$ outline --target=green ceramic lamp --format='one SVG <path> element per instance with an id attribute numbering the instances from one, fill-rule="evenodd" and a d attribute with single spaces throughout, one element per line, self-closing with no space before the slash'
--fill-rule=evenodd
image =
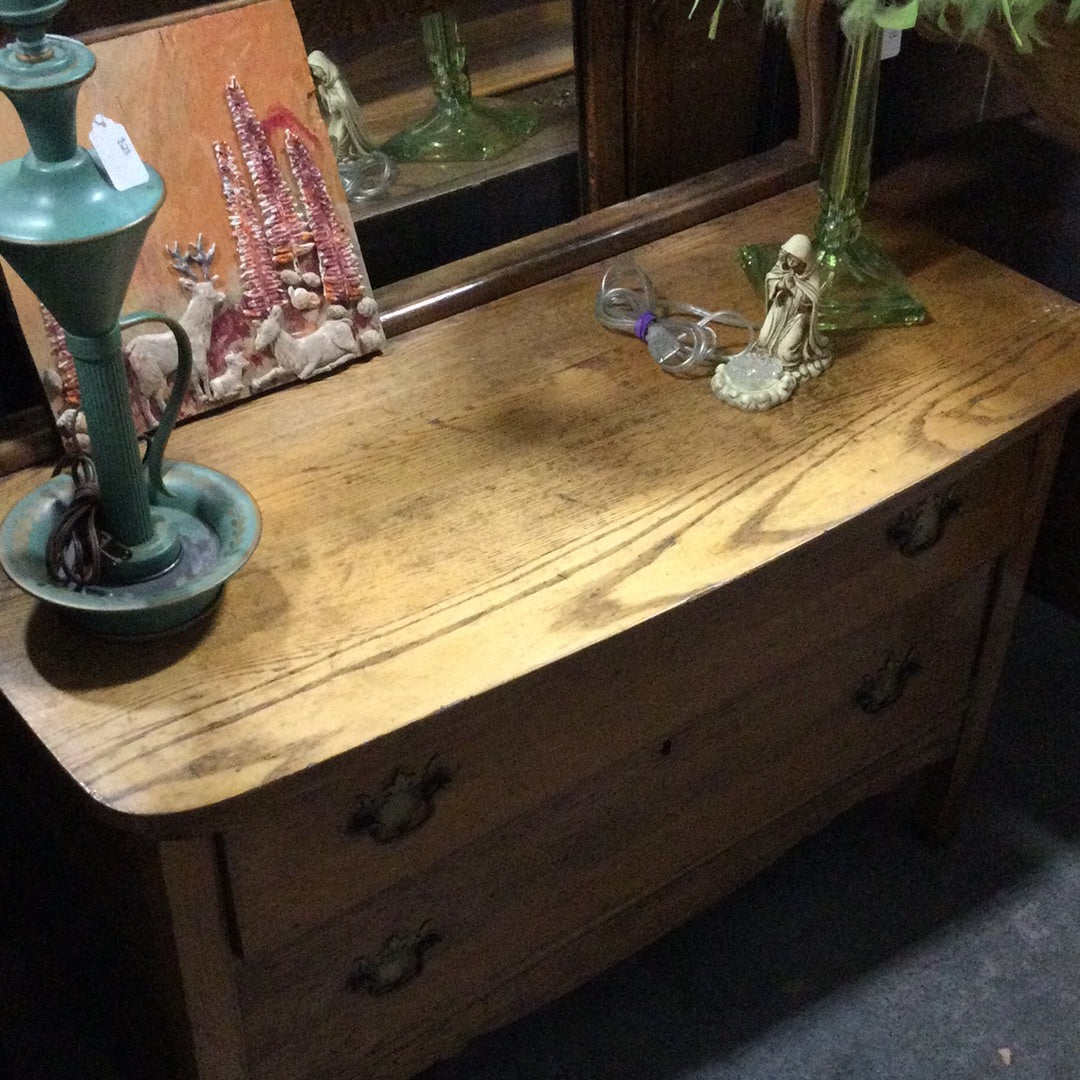
<path id="1" fill-rule="evenodd" d="M 190 345 L 181 326 L 160 313 L 141 312 L 122 317 L 120 311 L 147 231 L 164 198 L 164 181 L 151 167 L 145 182 L 118 191 L 96 158 L 77 143 L 75 109 L 79 88 L 95 69 L 94 54 L 78 41 L 45 33 L 47 23 L 67 0 L 0 0 L 0 21 L 14 29 L 17 38 L 0 52 L 0 88 L 14 105 L 30 148 L 21 159 L 0 163 L 0 253 L 61 325 L 74 363 L 100 491 L 102 526 L 122 556 L 107 561 L 100 581 L 76 589 L 48 577 L 45 550 L 73 492 L 73 480 L 58 476 L 19 502 L 0 525 L 0 563 L 17 584 L 95 630 L 123 636 L 162 632 L 189 622 L 213 606 L 227 577 L 243 564 L 259 536 L 258 512 L 249 495 L 228 478 L 197 466 L 163 462 L 164 448 L 186 391 L 191 365 Z M 120 336 L 122 328 L 148 321 L 164 322 L 176 337 L 179 365 L 167 409 L 143 461 L 132 418 Z"/>

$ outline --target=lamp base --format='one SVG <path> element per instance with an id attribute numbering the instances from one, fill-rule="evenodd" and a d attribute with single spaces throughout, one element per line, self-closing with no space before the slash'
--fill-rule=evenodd
<path id="1" fill-rule="evenodd" d="M 446 98 L 438 100 L 435 109 L 421 121 L 390 139 L 379 148 L 392 159 L 403 162 L 456 162 L 485 161 L 501 156 L 530 137 L 539 127 L 539 113 L 529 105 L 518 105 L 495 100 Z"/>
<path id="2" fill-rule="evenodd" d="M 818 325 L 824 331 L 864 329 L 914 325 L 926 321 L 926 308 L 909 290 L 903 274 L 891 259 L 870 239 L 861 235 L 837 252 L 826 252 L 818 257 L 821 277 L 821 299 L 818 306 Z M 759 298 L 764 302 L 764 280 L 778 259 L 779 245 L 745 245 L 738 250 L 737 257 Z"/>
<path id="3" fill-rule="evenodd" d="M 254 500 L 238 483 L 221 473 L 190 463 L 167 462 L 162 471 L 169 497 L 153 499 L 152 516 L 180 538 L 180 556 L 167 571 L 140 581 L 116 582 L 77 589 L 49 579 L 45 553 L 49 537 L 70 503 L 74 484 L 69 476 L 55 476 L 19 501 L 0 524 L 0 563 L 14 583 L 92 633 L 117 638 L 145 638 L 179 630 L 209 613 L 219 601 L 225 582 L 245 563 L 259 540 L 260 516 Z"/>

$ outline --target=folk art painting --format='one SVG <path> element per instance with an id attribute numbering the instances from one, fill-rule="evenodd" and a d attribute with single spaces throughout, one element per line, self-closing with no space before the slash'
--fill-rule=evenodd
<path id="1" fill-rule="evenodd" d="M 138 154 L 162 175 L 167 191 L 142 250 L 123 310 L 160 310 L 181 322 L 192 343 L 194 366 L 180 419 L 192 417 L 282 385 L 312 377 L 379 350 L 384 340 L 327 133 L 318 109 L 303 42 L 289 0 L 270 1 L 203 15 L 93 44 L 98 66 L 79 94 L 78 129 L 82 145 L 97 115 L 122 123 Z M 68 448 L 81 442 L 78 386 L 62 330 L 6 264 L 4 271 L 23 330 Z M 144 433 L 156 426 L 176 372 L 176 350 L 171 333 L 140 327 L 125 334 L 124 355 L 136 427 Z M 27 149 L 15 113 L 4 99 L 0 116 L 0 159 L 20 156 Z"/>

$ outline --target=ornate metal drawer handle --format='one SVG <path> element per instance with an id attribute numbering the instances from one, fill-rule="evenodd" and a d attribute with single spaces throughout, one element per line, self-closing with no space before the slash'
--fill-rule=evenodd
<path id="1" fill-rule="evenodd" d="M 434 796 L 450 782 L 452 772 L 433 758 L 418 775 L 399 769 L 392 780 L 378 794 L 361 796 L 359 808 L 350 817 L 345 830 L 350 834 L 366 833 L 379 843 L 389 843 L 399 839 L 418 828 L 431 817 L 434 811 Z"/>
<path id="2" fill-rule="evenodd" d="M 347 982 L 347 988 L 354 993 L 366 992 L 374 996 L 386 994 L 407 984 L 423 970 L 425 954 L 442 940 L 441 935 L 425 925 L 415 935 L 408 937 L 394 935 L 387 939 L 375 953 L 368 957 L 361 956 L 355 960 Z"/>
<path id="3" fill-rule="evenodd" d="M 912 557 L 934 546 L 943 534 L 946 523 L 961 507 L 961 502 L 953 491 L 932 495 L 916 505 L 907 509 L 888 527 L 886 535 L 890 543 L 905 556 Z"/>
<path id="4" fill-rule="evenodd" d="M 866 714 L 875 714 L 899 699 L 911 677 L 920 671 L 920 666 L 910 651 L 906 656 L 899 658 L 889 657 L 874 675 L 864 675 L 861 684 L 853 696 L 853 703 Z"/>

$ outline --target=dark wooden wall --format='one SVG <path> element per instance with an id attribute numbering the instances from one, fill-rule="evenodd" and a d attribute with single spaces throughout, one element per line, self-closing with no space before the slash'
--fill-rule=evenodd
<path id="1" fill-rule="evenodd" d="M 973 48 L 913 38 L 896 58 L 883 65 L 878 118 L 877 163 L 880 171 L 902 168 L 906 159 L 919 158 L 924 191 L 917 213 L 937 230 L 1080 302 L 1080 148 L 1080 131 L 1068 144 L 1043 126 L 1017 86 L 988 65 L 987 57 Z M 1069 426 L 1028 579 L 1028 590 L 1080 617 L 1080 418 Z M 1080 56 L 1074 69 L 1080 78 Z"/>
<path id="2" fill-rule="evenodd" d="M 575 42 L 582 113 L 582 147 L 586 207 L 593 210 L 675 183 L 775 145 L 795 133 L 798 118 L 795 79 L 783 32 L 763 26 L 760 0 L 724 5 L 715 41 L 706 34 L 712 4 L 703 4 L 696 18 L 688 19 L 688 0 L 657 0 L 651 3 L 627 3 L 622 0 L 575 0 Z"/>

